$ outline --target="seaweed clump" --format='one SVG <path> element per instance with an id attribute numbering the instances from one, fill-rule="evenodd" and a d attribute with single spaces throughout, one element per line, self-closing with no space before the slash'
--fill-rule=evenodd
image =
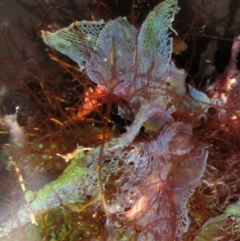
<path id="1" fill-rule="evenodd" d="M 67 101 L 66 93 L 60 87 L 50 86 L 49 91 L 59 87 L 54 98 L 46 90 L 47 83 L 39 82 L 38 88 L 41 88 L 52 108 L 62 119 L 47 118 L 46 133 L 51 130 L 51 152 L 46 147 L 47 138 L 43 140 L 25 137 L 26 130 L 20 128 L 18 132 L 13 128 L 19 126 L 15 115 L 4 118 L 5 124 L 15 136 L 11 137 L 11 146 L 5 150 L 11 161 L 7 163 L 12 166 L 18 177 L 24 194 L 24 199 L 15 215 L 2 224 L 1 235 L 4 239 L 19 240 L 23 239 L 36 240 L 165 240 L 205 240 L 238 238 L 238 192 L 238 146 L 234 145 L 238 138 L 236 134 L 239 108 L 232 103 L 237 99 L 238 82 L 232 84 L 232 80 L 238 78 L 237 66 L 233 64 L 239 51 L 238 37 L 233 43 L 231 60 L 224 76 L 211 86 L 211 92 L 207 94 L 198 90 L 191 84 L 185 82 L 186 74 L 184 70 L 177 68 L 171 57 L 173 50 L 173 41 L 172 34 L 177 34 L 172 25 L 175 17 L 179 10 L 177 0 L 166 0 L 155 7 L 147 17 L 139 31 L 122 16 L 110 21 L 87 21 L 75 22 L 68 27 L 52 32 L 42 31 L 42 38 L 47 45 L 72 59 L 78 65 L 66 64 L 52 52 L 51 58 L 57 61 L 64 70 L 67 78 L 78 76 L 81 80 L 80 91 L 83 95 L 75 100 L 72 93 Z M 34 167 L 45 172 L 52 169 L 49 159 L 56 158 L 55 166 L 61 170 L 56 179 L 48 183 L 42 188 L 27 188 L 22 183 L 22 175 L 12 153 L 14 147 L 29 154 L 22 157 L 26 165 L 25 172 L 34 168 L 32 159 L 36 161 Z M 93 141 L 84 140 L 83 136 L 90 130 L 93 134 Z M 53 137 L 60 131 L 64 142 L 55 141 Z M 35 100 L 39 105 L 40 112 L 43 99 L 38 95 Z M 26 142 L 32 141 L 32 149 L 26 152 Z M 17 238 L 16 231 L 23 226 L 23 231 Z M 77 102 L 73 110 L 69 104 L 72 100 Z M 126 131 L 122 129 L 118 123 L 127 124 Z M 77 87 L 73 83 L 74 94 L 78 95 Z M 87 124 L 93 119 L 95 123 L 94 127 Z M 107 131 L 114 126 L 118 131 Z M 48 150 L 43 159 L 42 150 Z M 227 141 L 219 138 L 223 134 Z M 222 149 L 223 143 L 230 144 Z M 81 146 L 76 145 L 80 139 Z M 223 232 L 218 232 L 219 226 Z M 53 127 L 48 129 L 51 122 Z"/>

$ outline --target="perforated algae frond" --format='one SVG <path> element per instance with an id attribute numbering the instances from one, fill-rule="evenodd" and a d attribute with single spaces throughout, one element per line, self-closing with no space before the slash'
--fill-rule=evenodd
<path id="1" fill-rule="evenodd" d="M 138 33 L 134 26 L 128 23 L 127 19 L 121 17 L 103 24 L 103 22 L 75 22 L 67 28 L 62 29 L 52 33 L 46 31 L 42 31 L 42 36 L 45 43 L 60 52 L 68 56 L 78 63 L 80 69 L 84 63 L 87 74 L 93 82 L 103 86 L 106 90 L 119 96 L 126 98 L 132 94 L 136 97 L 143 95 L 149 100 L 153 101 L 157 98 L 154 94 L 154 89 L 165 85 L 163 79 L 167 74 L 169 67 L 170 58 L 172 53 L 172 37 L 169 36 L 169 29 L 178 10 L 177 4 L 177 0 L 168 0 L 155 7 L 154 11 L 149 14 Z M 104 26 L 100 32 L 95 29 L 99 30 L 99 25 Z M 144 87 L 146 91 L 137 91 Z"/>
<path id="2" fill-rule="evenodd" d="M 186 94 L 184 87 L 185 72 L 178 70 L 170 59 L 172 52 L 172 38 L 170 34 L 174 17 L 178 10 L 177 0 L 166 0 L 160 4 L 149 14 L 138 33 L 135 27 L 128 23 L 127 19 L 120 17 L 106 23 L 102 21 L 96 22 L 76 22 L 68 27 L 51 33 L 42 30 L 42 36 L 45 43 L 60 52 L 72 58 L 78 65 L 80 69 L 85 71 L 89 78 L 110 94 L 127 102 L 132 115 L 129 119 L 133 121 L 124 134 L 84 153 L 82 148 L 67 156 L 66 160 L 73 159 L 60 177 L 35 193 L 28 191 L 24 197 L 29 205 L 23 204 L 17 215 L 16 220 L 10 220 L 1 230 L 1 235 L 6 235 L 13 229 L 29 223 L 29 209 L 37 216 L 41 216 L 43 212 L 49 212 L 60 205 L 71 206 L 71 203 L 85 203 L 80 208 L 75 210 L 80 213 L 92 209 L 94 214 L 99 211 L 104 213 L 104 222 L 108 235 L 101 240 L 115 240 L 118 235 L 124 240 L 130 233 L 137 240 L 156 240 L 171 241 L 175 239 L 181 240 L 182 234 L 188 230 L 189 225 L 188 212 L 186 204 L 200 180 L 204 172 L 208 155 L 205 144 L 198 140 L 193 140 L 192 125 L 175 121 L 171 114 L 175 109 L 173 102 L 168 94 L 169 89 L 174 92 L 187 103 L 192 101 Z M 148 130 L 156 135 L 153 139 L 151 135 L 144 141 L 134 141 L 143 126 L 149 119 L 155 126 Z"/>

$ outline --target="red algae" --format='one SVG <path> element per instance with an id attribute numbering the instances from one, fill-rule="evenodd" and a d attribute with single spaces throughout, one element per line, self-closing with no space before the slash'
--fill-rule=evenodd
<path id="1" fill-rule="evenodd" d="M 1 103 L 1 144 L 2 158 L 0 174 L 1 182 L 0 190 L 1 240 L 84 240 L 88 241 L 103 240 L 212 240 L 220 238 L 224 240 L 236 240 L 239 236 L 238 226 L 239 218 L 237 208 L 240 192 L 238 188 L 239 156 L 238 73 L 236 44 L 237 26 L 236 12 L 225 16 L 219 3 L 215 1 L 179 1 L 180 10 L 174 1 L 168 0 L 160 6 L 150 1 L 103 1 L 76 3 L 72 1 L 40 1 L 39 6 L 18 2 L 23 7 L 38 17 L 30 17 L 30 27 L 24 24 L 13 25 L 5 24 L 2 35 L 6 53 L 0 60 Z M 84 59 L 76 63 L 43 43 L 39 30 L 50 30 L 53 34 L 77 20 L 87 20 L 78 32 L 75 24 L 72 30 L 76 32 L 76 41 L 91 41 L 90 45 L 83 42 Z M 88 24 L 92 21 L 100 22 L 96 35 L 88 35 Z M 165 21 L 166 34 L 158 39 L 157 35 L 160 21 Z M 25 49 L 15 49 L 18 37 L 24 43 Z M 155 26 L 155 21 L 159 15 L 163 16 Z M 209 52 L 208 44 L 215 47 Z M 234 77 L 236 83 L 228 85 Z M 141 47 L 135 52 L 137 43 Z M 176 46 L 176 42 L 181 43 L 182 47 Z M 221 234 L 215 231 L 221 227 Z M 94 41 L 97 41 L 97 51 L 95 47 Z M 205 233 L 206 226 L 210 231 Z"/>

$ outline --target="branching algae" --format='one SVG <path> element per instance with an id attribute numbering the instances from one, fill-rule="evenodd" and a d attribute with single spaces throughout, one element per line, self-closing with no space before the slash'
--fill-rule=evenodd
<path id="1" fill-rule="evenodd" d="M 193 138 L 191 125 L 175 121 L 171 114 L 178 109 L 184 110 L 189 109 L 191 105 L 198 106 L 201 114 L 209 100 L 204 94 L 192 89 L 192 98 L 186 94 L 184 71 L 177 69 L 171 60 L 172 48 L 172 24 L 175 15 L 178 11 L 177 0 L 167 0 L 158 5 L 147 17 L 139 31 L 123 17 L 107 22 L 102 21 L 94 22 L 83 21 L 73 23 L 69 27 L 57 31 L 53 33 L 42 31 L 42 38 L 47 45 L 68 56 L 76 62 L 81 70 L 86 72 L 89 78 L 107 93 L 114 95 L 127 101 L 131 110 L 131 115 L 119 107 L 120 113 L 133 121 L 122 136 L 113 139 L 100 146 L 86 152 L 83 147 L 79 147 L 75 152 L 66 156 L 67 160 L 71 159 L 71 163 L 57 180 L 53 181 L 37 192 L 28 191 L 25 196 L 25 202 L 17 213 L 15 220 L 9 220 L 1 229 L 1 236 L 8 235 L 11 230 L 31 222 L 31 214 L 35 214 L 38 223 L 44 212 L 55 209 L 60 205 L 64 205 L 78 212 L 83 212 L 86 207 L 91 205 L 94 210 L 102 210 L 105 214 L 105 227 L 108 232 L 106 239 L 93 238 L 90 240 L 161 240 L 166 241 L 181 240 L 182 234 L 188 230 L 189 224 L 188 212 L 186 204 L 200 180 L 205 169 L 208 154 L 206 149 L 207 145 Z M 147 132 L 155 137 L 146 141 L 133 142 L 143 125 Z M 172 93 L 180 98 L 176 101 Z M 68 240 L 77 240 L 77 236 L 72 238 Z M 73 207 L 76 203 L 80 204 Z"/>

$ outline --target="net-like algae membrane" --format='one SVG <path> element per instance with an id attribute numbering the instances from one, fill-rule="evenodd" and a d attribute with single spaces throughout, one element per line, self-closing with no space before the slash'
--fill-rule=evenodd
<path id="1" fill-rule="evenodd" d="M 215 84 L 208 83 L 206 88 L 198 89 L 187 78 L 187 73 L 172 60 L 172 55 L 181 52 L 181 47 L 176 42 L 177 29 L 175 30 L 174 21 L 180 11 L 177 0 L 165 0 L 157 5 L 147 16 L 140 28 L 136 28 L 125 16 L 106 21 L 74 21 L 70 26 L 52 31 L 41 30 L 41 37 L 46 46 L 50 47 L 50 58 L 60 65 L 70 86 L 62 86 L 61 78 L 49 75 L 49 83 L 41 80 L 36 84 L 29 82 L 24 87 L 30 92 L 36 90 L 34 102 L 37 107 L 33 110 L 25 104 L 25 109 L 19 109 L 19 100 L 24 103 L 32 101 L 30 94 L 9 95 L 15 110 L 11 112 L 7 105 L 3 105 L 4 116 L 1 120 L 8 131 L 10 142 L 2 149 L 7 160 L 3 167 L 13 172 L 17 180 L 20 199 L 19 205 L 11 205 L 11 217 L 5 216 L 0 227 L 0 240 L 110 240 L 164 241 L 181 240 L 235 240 L 239 239 L 238 188 L 238 148 L 235 144 L 238 140 L 237 121 L 239 117 L 238 101 L 238 75 L 236 60 L 240 48 L 238 36 L 233 42 L 230 60 L 223 74 L 217 78 Z M 52 177 L 40 187 L 26 185 L 28 176 L 42 172 Z M 19 119 L 25 111 L 31 114 L 30 124 L 26 125 L 20 123 Z M 35 71 L 27 69 L 26 73 L 37 80 Z M 38 113 L 44 113 L 46 121 L 37 120 Z M 50 174 L 52 170 L 57 170 L 57 174 Z M 183 50 L 187 46 L 182 42 Z"/>

